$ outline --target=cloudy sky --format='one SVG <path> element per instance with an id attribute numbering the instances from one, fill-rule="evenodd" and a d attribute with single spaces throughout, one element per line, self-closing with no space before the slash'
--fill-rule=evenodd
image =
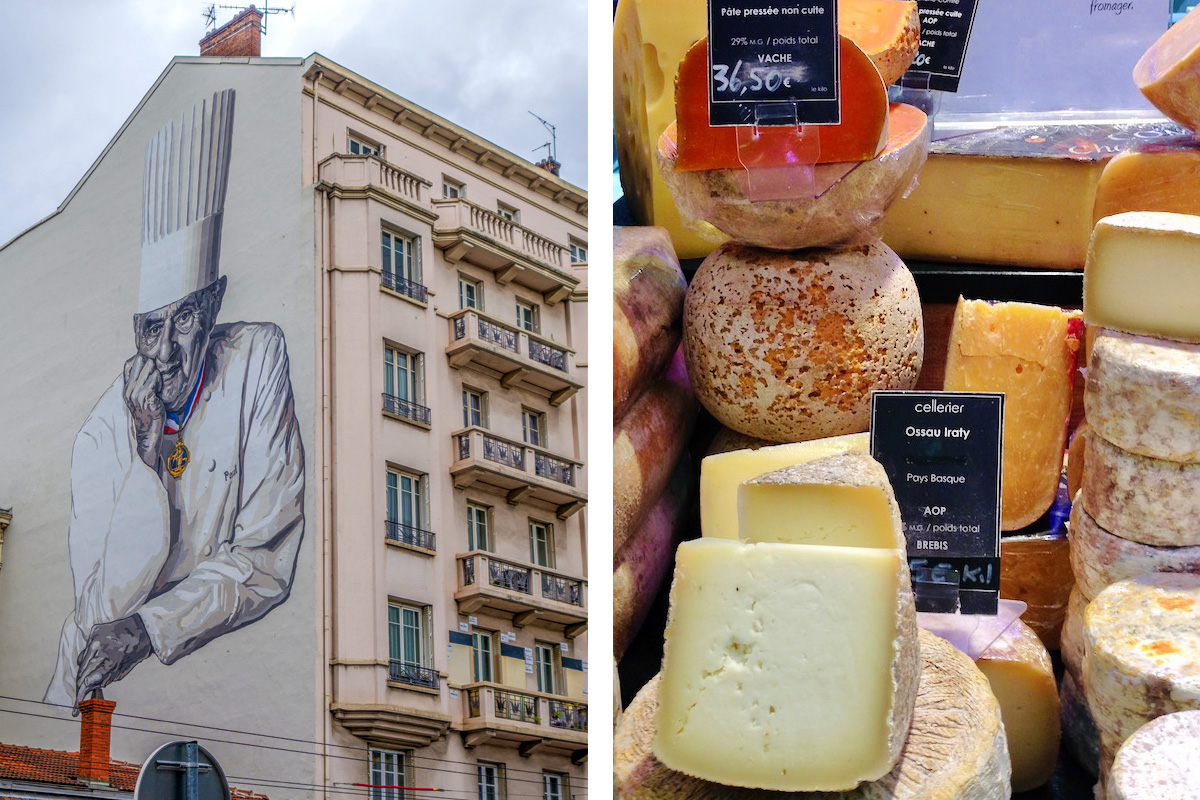
<path id="1" fill-rule="evenodd" d="M 557 154 L 563 179 L 587 189 L 587 0 L 296 0 L 294 15 L 268 14 L 262 54 L 268 57 L 304 57 L 316 52 L 532 162 L 543 158 L 549 133 L 529 110 L 557 127 Z M 198 42 L 206 31 L 203 13 L 209 4 L 198 0 L 0 0 L 0 61 L 8 78 L 0 83 L 0 245 L 54 211 L 95 160 L 174 55 L 199 55 Z M 217 7 L 217 25 L 226 23 L 237 11 Z"/>

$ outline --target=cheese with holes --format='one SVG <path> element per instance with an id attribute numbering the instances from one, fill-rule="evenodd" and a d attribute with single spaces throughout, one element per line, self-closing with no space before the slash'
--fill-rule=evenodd
<path id="1" fill-rule="evenodd" d="M 738 515 L 738 491 L 743 482 L 763 474 L 794 465 L 845 452 L 867 453 L 869 449 L 869 433 L 857 433 L 803 442 L 761 447 L 753 450 L 745 449 L 710 455 L 702 460 L 700 475 L 700 510 L 702 536 L 736 540 L 739 536 Z"/>
<path id="2" fill-rule="evenodd" d="M 907 546 L 898 506 L 886 472 L 874 458 L 864 452 L 835 455 L 771 472 L 744 482 L 739 489 L 739 539 L 752 542 L 776 542 L 906 550 Z"/>
<path id="3" fill-rule="evenodd" d="M 1142 724 L 1165 714 L 1200 707 L 1200 576 L 1152 573 L 1114 583 L 1092 600 L 1084 615 L 1085 654 L 1083 668 L 1083 687 L 1100 735 L 1102 773 L 1106 773 L 1117 750 Z"/>
<path id="4" fill-rule="evenodd" d="M 1096 223 L 1089 246 L 1083 284 L 1083 311 L 1089 325 L 1184 341 L 1200 341 L 1200 314 L 1195 313 L 1200 304 L 1200 216 L 1165 212 L 1124 212 L 1104 218 Z"/>
<path id="5" fill-rule="evenodd" d="M 1063 740 L 1068 750 L 1088 773 L 1094 777 L 1098 776 L 1100 747 L 1099 735 L 1082 691 L 1078 686 L 1070 671 L 1064 673 L 1059 691 Z"/>
<path id="6" fill-rule="evenodd" d="M 1085 405 L 1089 425 L 1105 440 L 1127 451 L 1154 458 L 1193 463 L 1200 462 L 1200 345 L 1102 329 L 1095 338 L 1086 380 Z"/>
<path id="7" fill-rule="evenodd" d="M 1193 130 L 1200 128 L 1200 14 L 1194 9 L 1170 27 L 1149 47 L 1136 64 L 1133 71 L 1133 78 L 1140 91 L 1166 116 Z"/>
<path id="8" fill-rule="evenodd" d="M 822 793 L 804 793 L 793 796 L 795 800 L 917 800 L 1008 800 L 1010 793 L 1010 765 L 998 704 L 985 677 L 966 655 L 935 635 L 920 630 L 921 675 L 912 722 L 898 763 L 885 777 L 833 796 Z M 766 800 L 770 796 L 761 791 L 732 787 L 692 777 L 666 767 L 652 752 L 661 686 L 657 677 L 639 692 L 626 710 L 614 738 L 614 795 L 621 800 Z M 736 740 L 738 733 L 726 727 L 727 738 Z"/>
<path id="9" fill-rule="evenodd" d="M 1192 213 L 1200 208 L 1200 146 L 1192 135 L 1187 135 L 1139 146 L 1116 155 L 1105 165 L 1097 188 L 1093 216 L 1096 221 L 1110 215 L 1128 211 L 1161 211 Z"/>
<path id="10" fill-rule="evenodd" d="M 1107 800 L 1182 800 L 1200 797 L 1200 731 L 1200 709 L 1164 715 L 1139 728 L 1121 747 L 1106 782 Z"/>
<path id="11" fill-rule="evenodd" d="M 1150 458 L 1125 451 L 1106 441 L 1093 427 L 1088 431 L 1087 468 L 1082 476 L 1081 495 L 1083 508 L 1091 515 L 1099 526 L 1119 537 L 1146 544 L 1165 546 L 1200 546 L 1200 465 Z"/>
<path id="12" fill-rule="evenodd" d="M 1051 660 L 1048 651 L 1033 629 L 1018 618 L 976 660 L 977 665 L 987 678 L 999 703 L 1012 766 L 1011 780 L 1013 792 L 1027 791 L 1046 783 L 1055 771 L 1061 734 L 1059 698 Z"/>
<path id="13" fill-rule="evenodd" d="M 704 538 L 684 543 L 678 548 L 666 631 L 654 752 L 657 758 L 675 771 L 730 785 L 785 791 L 842 790 L 885 776 L 897 762 L 911 719 L 920 669 L 915 618 L 905 552 L 893 549 L 736 542 Z"/>
<path id="14" fill-rule="evenodd" d="M 1005 392 L 1002 469 L 1001 530 L 1015 530 L 1030 524 L 1048 510 L 1058 490 L 1071 405 L 1074 367 L 1081 329 L 1078 312 L 1025 303 L 990 303 L 959 298 L 951 332 L 943 386 L 946 391 Z"/>
<path id="15" fill-rule="evenodd" d="M 1061 629 L 1070 592 L 1074 583 L 1071 567 L 1068 543 L 1064 536 L 1044 534 L 1003 537 L 1000 542 L 1000 594 L 1002 598 L 1024 601 L 1028 606 L 1020 619 L 1033 629 L 1048 649 L 1058 649 Z"/>
<path id="16" fill-rule="evenodd" d="M 1080 588 L 1086 596 L 1095 597 L 1108 585 L 1143 573 L 1164 572 L 1200 574 L 1200 546 L 1165 547 L 1143 544 L 1116 536 L 1102 528 L 1080 503 L 1075 503 L 1072 509 L 1070 530 L 1072 566 Z"/>
<path id="17" fill-rule="evenodd" d="M 1084 616 L 1089 600 L 1077 585 L 1070 593 L 1060 640 L 1060 653 L 1066 671 L 1072 675 L 1078 683 L 1082 684 L 1082 669 L 1085 651 L 1083 624 Z"/>

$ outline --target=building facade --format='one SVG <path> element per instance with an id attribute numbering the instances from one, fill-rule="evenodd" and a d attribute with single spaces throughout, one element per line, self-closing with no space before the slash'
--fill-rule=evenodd
<path id="1" fill-rule="evenodd" d="M 80 741 L 70 713 L 77 693 L 100 681 L 113 702 L 112 757 L 137 764 L 165 740 L 198 737 L 237 786 L 272 797 L 418 798 L 432 788 L 482 800 L 538 796 L 553 800 L 586 794 L 587 713 L 586 412 L 587 196 L 579 188 L 316 54 L 306 59 L 176 58 L 56 213 L 0 248 L 0 292 L 6 306 L 0 353 L 0 507 L 5 508 L 0 612 L 0 743 L 67 751 Z M 182 381 L 180 418 L 167 422 L 157 463 L 146 452 L 135 383 L 148 358 L 156 313 L 183 347 L 184 368 L 164 367 L 148 381 L 168 409 L 171 381 Z M 187 371 L 187 325 L 212 323 L 202 299 L 192 321 L 187 298 L 206 297 L 215 275 L 223 293 L 197 370 Z M 88 654 L 118 641 L 114 625 L 143 638 L 145 650 L 123 653 L 129 668 L 88 672 Z M 153 294 L 165 271 L 185 282 Z"/>

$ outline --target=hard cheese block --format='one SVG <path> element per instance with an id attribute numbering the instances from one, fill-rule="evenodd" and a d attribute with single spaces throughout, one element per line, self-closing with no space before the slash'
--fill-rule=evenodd
<path id="1" fill-rule="evenodd" d="M 1095 337 L 1086 379 L 1085 406 L 1089 425 L 1107 441 L 1127 451 L 1154 458 L 1193 463 L 1200 461 L 1200 345 L 1101 329 Z"/>
<path id="2" fill-rule="evenodd" d="M 803 792 L 791 796 L 796 800 L 1005 800 L 1010 796 L 1010 763 L 998 705 L 986 678 L 968 657 L 944 640 L 924 631 L 919 631 L 921 671 L 913 718 L 899 762 L 886 776 L 842 793 Z M 623 715 L 614 737 L 614 786 L 617 799 L 632 800 L 768 800 L 779 796 L 760 790 L 729 786 L 693 777 L 666 767 L 652 752 L 661 688 L 660 679 L 656 677 L 639 692 Z M 726 727 L 727 737 L 734 740 L 737 736 Z"/>
<path id="3" fill-rule="evenodd" d="M 1087 325 L 1184 341 L 1200 341 L 1200 267 L 1200 216 L 1156 211 L 1136 211 L 1112 215 L 1097 221 L 1089 245 L 1083 283 L 1083 307 Z"/>
<path id="4" fill-rule="evenodd" d="M 1047 648 L 1054 650 L 1060 647 L 1060 634 L 1070 593 L 1074 583 L 1067 539 L 1058 535 L 1022 535 L 1002 538 L 1000 544 L 1000 594 L 1002 598 L 1023 601 L 1028 605 L 1021 619 L 1033 629 Z"/>
<path id="5" fill-rule="evenodd" d="M 1045 784 L 1055 771 L 1061 734 L 1059 698 L 1050 655 L 1035 631 L 1018 618 L 976 660 L 976 664 L 987 678 L 1000 705 L 1012 766 L 1012 789 L 1017 792 L 1026 791 Z"/>
<path id="6" fill-rule="evenodd" d="M 737 542 L 701 538 L 680 545 L 671 592 L 654 747 L 655 756 L 673 770 L 730 785 L 786 791 L 852 789 L 862 781 L 880 779 L 895 766 L 911 720 L 920 669 L 914 612 L 905 554 L 898 550 Z"/>
<path id="7" fill-rule="evenodd" d="M 1105 166 L 1097 187 L 1093 216 L 1095 220 L 1125 211 L 1164 211 L 1182 213 L 1193 213 L 1200 208 L 1200 143 L 1189 134 L 1133 148 L 1114 156 Z"/>
<path id="8" fill-rule="evenodd" d="M 951 333 L 943 386 L 946 391 L 1005 392 L 1003 443 L 1001 530 L 1015 530 L 1030 524 L 1048 510 L 1057 492 L 1071 404 L 1073 372 L 1081 327 L 1078 312 L 1025 303 L 990 303 L 959 298 Z"/>
<path id="9" fill-rule="evenodd" d="M 1060 699 L 1062 734 L 1067 748 L 1079 763 L 1094 777 L 1098 775 L 1100 750 L 1099 736 L 1083 693 L 1070 672 L 1065 672 L 1060 687 Z"/>
<path id="10" fill-rule="evenodd" d="M 887 548 L 903 551 L 907 548 L 898 506 L 886 472 L 874 458 L 864 453 L 844 453 L 781 469 L 746 481 L 739 489 L 739 537 L 745 541 L 829 545 L 848 547 Z"/>
<path id="11" fill-rule="evenodd" d="M 1106 440 L 1093 427 L 1088 431 L 1087 462 L 1081 485 L 1082 506 L 1102 528 L 1119 537 L 1144 544 L 1170 547 L 1200 545 L 1200 464 L 1190 464 L 1145 457 L 1121 449 Z"/>
<path id="12" fill-rule="evenodd" d="M 1108 800 L 1188 800 L 1200 796 L 1200 726 L 1200 710 L 1178 712 L 1160 717 L 1144 725 L 1124 743 L 1118 752 L 1106 785 Z"/>
<path id="13" fill-rule="evenodd" d="M 744 481 L 775 470 L 840 453 L 853 452 L 866 453 L 869 449 L 869 433 L 857 433 L 811 441 L 763 447 L 753 450 L 737 450 L 708 456 L 701 461 L 700 486 L 701 526 L 703 536 L 736 540 L 739 536 L 738 517 L 738 490 Z"/>
<path id="14" fill-rule="evenodd" d="M 1121 744 L 1147 721 L 1172 712 L 1200 708 L 1200 600 L 1200 576 L 1153 573 L 1114 583 L 1099 594 L 1088 606 L 1084 622 L 1085 649 L 1083 683 L 1088 703 L 1100 733 L 1102 773 L 1106 772 Z"/>

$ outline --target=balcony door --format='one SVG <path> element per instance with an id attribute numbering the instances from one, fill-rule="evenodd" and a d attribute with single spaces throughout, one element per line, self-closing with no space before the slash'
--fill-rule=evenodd
<path id="1" fill-rule="evenodd" d="M 538 691 L 549 694 L 560 694 L 560 688 L 557 681 L 556 656 L 557 648 L 552 645 L 537 643 L 535 647 L 535 667 Z"/>

